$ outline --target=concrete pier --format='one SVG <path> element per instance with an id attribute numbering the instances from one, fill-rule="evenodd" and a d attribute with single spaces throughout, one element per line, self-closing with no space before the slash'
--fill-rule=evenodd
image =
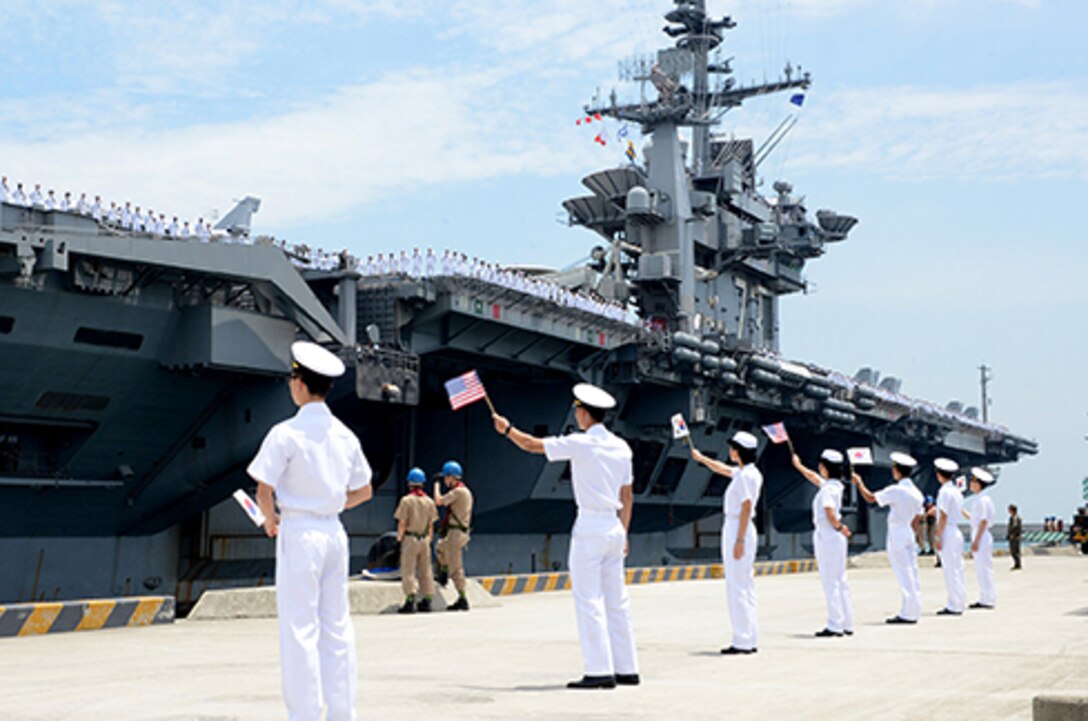
<path id="1" fill-rule="evenodd" d="M 945 601 L 943 581 L 930 556 L 920 559 L 925 615 L 917 626 L 886 626 L 882 619 L 898 610 L 899 596 L 890 568 L 872 563 L 848 572 L 858 621 L 853 638 L 817 639 L 811 634 L 824 626 L 825 605 L 816 573 L 758 577 L 756 583 L 760 612 L 760 653 L 744 657 L 721 657 L 719 647 L 728 644 L 728 620 L 723 580 L 697 580 L 630 587 L 644 684 L 610 691 L 567 691 L 564 683 L 582 674 L 570 593 L 560 591 L 503 597 L 501 606 L 456 613 L 355 616 L 354 621 L 360 656 L 360 718 L 368 720 L 445 719 L 866 719 L 1031 719 L 1034 698 L 1088 698 L 1088 556 L 1026 557 L 1024 571 L 1010 572 L 1003 560 L 997 561 L 998 609 L 971 611 L 959 618 L 932 615 Z M 251 721 L 287 718 L 281 700 L 276 622 L 273 618 L 217 621 L 183 620 L 171 625 L 0 639 L 0 721 Z M 971 563 L 966 567 L 970 601 L 978 591 Z"/>

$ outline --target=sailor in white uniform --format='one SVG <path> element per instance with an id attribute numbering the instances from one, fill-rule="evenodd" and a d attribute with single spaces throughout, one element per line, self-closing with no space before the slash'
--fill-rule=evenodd
<path id="1" fill-rule="evenodd" d="M 571 538 L 568 562 L 584 666 L 584 678 L 568 683 L 568 689 L 612 689 L 617 685 L 636 685 L 640 683 L 630 606 L 625 584 L 624 562 L 633 501 L 632 485 L 632 452 L 627 443 L 607 429 L 603 422 L 606 410 L 615 407 L 615 399 L 605 391 L 593 385 L 582 383 L 574 387 L 575 420 L 583 432 L 541 439 L 514 428 L 506 418 L 493 413 L 494 429 L 526 452 L 546 455 L 548 461 L 570 461 L 573 491 L 578 512 Z"/>
<path id="2" fill-rule="evenodd" d="M 723 502 L 724 522 L 721 537 L 721 546 L 730 616 L 733 632 L 731 645 L 720 652 L 727 655 L 752 654 L 758 651 L 758 613 L 753 570 L 758 539 L 754 524 L 754 519 L 763 481 L 762 474 L 755 464 L 758 442 L 755 436 L 745 431 L 738 431 L 729 442 L 729 460 L 732 465 L 707 457 L 691 445 L 691 457 L 716 473 L 732 478 L 724 495 Z"/>
<path id="3" fill-rule="evenodd" d="M 886 544 L 888 559 L 900 587 L 902 599 L 901 608 L 898 615 L 885 620 L 890 624 L 916 624 L 921 612 L 920 587 L 917 563 L 917 546 L 915 540 L 915 529 L 921 518 L 924 498 L 909 477 L 917 463 L 912 456 L 894 451 L 891 455 L 893 483 L 874 493 L 870 491 L 857 473 L 852 474 L 852 478 L 860 493 L 868 502 L 890 507 Z"/>
<path id="4" fill-rule="evenodd" d="M 344 364 L 333 354 L 312 342 L 297 342 L 292 345 L 293 368 L 289 384 L 292 399 L 299 409 L 296 415 L 272 427 L 246 472 L 258 482 L 257 500 L 266 518 L 265 532 L 276 539 L 276 590 L 281 652 L 282 685 L 289 721 L 342 721 L 355 719 L 357 677 L 354 633 L 349 611 L 347 582 L 349 554 L 348 539 L 339 519 L 340 512 L 371 499 L 371 470 L 356 436 L 332 414 L 324 401 L 334 379 L 345 372 Z"/>
<path id="5" fill-rule="evenodd" d="M 69 211 L 73 209 L 73 204 L 70 192 L 66 191 L 64 195 L 61 199 L 59 205 L 59 209 L 62 211 Z"/>
<path id="6" fill-rule="evenodd" d="M 795 453 L 792 459 L 794 467 L 809 481 L 819 489 L 813 500 L 813 542 L 815 555 L 828 609 L 828 621 L 824 629 L 815 633 L 816 637 L 839 637 L 853 634 L 853 613 L 852 600 L 846 577 L 848 541 L 852 534 L 841 518 L 841 509 L 844 486 L 842 480 L 847 475 L 844 455 L 835 449 L 825 449 L 821 454 L 817 474 L 803 465 L 800 458 Z"/>
<path id="7" fill-rule="evenodd" d="M 996 603 L 996 589 L 994 580 L 992 556 L 993 550 L 993 537 L 991 531 L 995 516 L 995 510 L 992 498 L 988 495 L 981 495 L 983 491 L 995 482 L 994 476 L 983 468 L 971 468 L 970 491 L 977 498 L 971 516 L 972 550 L 980 592 L 978 601 L 968 606 L 973 609 L 993 609 Z"/>
<path id="8" fill-rule="evenodd" d="M 34 190 L 29 195 L 28 202 L 31 207 L 37 207 L 39 208 L 44 207 L 44 197 L 42 193 L 40 184 L 36 184 Z"/>
<path id="9" fill-rule="evenodd" d="M 12 195 L 12 192 L 9 187 L 7 177 L 5 176 L 0 177 L 0 202 L 8 202 Z"/>
<path id="10" fill-rule="evenodd" d="M 58 208 L 58 202 L 54 190 L 50 189 L 47 194 L 43 202 L 43 207 L 49 212 Z"/>
<path id="11" fill-rule="evenodd" d="M 966 596 L 964 558 L 964 538 L 957 525 L 963 513 L 964 498 L 956 483 L 952 480 L 959 467 L 956 462 L 946 458 L 939 458 L 934 461 L 935 473 L 940 484 L 936 502 L 938 513 L 936 536 L 936 546 L 940 559 L 948 595 L 946 606 L 937 612 L 938 615 L 962 615 L 966 606 Z"/>
<path id="12" fill-rule="evenodd" d="M 19 182 L 12 196 L 12 203 L 22 206 L 29 206 L 29 200 L 24 190 L 23 184 Z"/>

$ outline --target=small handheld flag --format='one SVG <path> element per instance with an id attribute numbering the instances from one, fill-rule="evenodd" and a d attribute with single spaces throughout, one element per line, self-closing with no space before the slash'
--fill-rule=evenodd
<path id="1" fill-rule="evenodd" d="M 488 397 L 475 369 L 446 382 L 445 385 L 453 411 L 480 400 Z"/>
<path id="2" fill-rule="evenodd" d="M 793 104 L 799 107 L 802 107 L 805 97 L 804 93 L 798 93 L 791 96 L 790 101 Z"/>
<path id="3" fill-rule="evenodd" d="M 871 449 L 867 447 L 857 447 L 847 449 L 847 453 L 849 460 L 852 465 L 873 465 L 873 459 Z"/>
<path id="4" fill-rule="evenodd" d="M 266 518 L 258 506 L 241 488 L 234 492 L 233 497 L 249 517 L 254 524 L 259 527 L 264 525 Z"/>
<path id="5" fill-rule="evenodd" d="M 789 442 L 789 437 L 783 423 L 779 422 L 774 424 L 762 427 L 763 431 L 774 444 L 779 444 Z"/>
<path id="6" fill-rule="evenodd" d="M 678 413 L 672 416 L 670 420 L 672 424 L 673 438 L 678 439 L 685 438 L 690 436 L 690 432 L 682 415 Z"/>

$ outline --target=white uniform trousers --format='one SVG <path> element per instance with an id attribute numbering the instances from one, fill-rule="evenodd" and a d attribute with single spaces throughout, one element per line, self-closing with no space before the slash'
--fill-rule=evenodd
<path id="1" fill-rule="evenodd" d="M 960 530 L 949 522 L 946 526 L 941 540 L 942 548 L 939 554 L 948 594 L 946 606 L 950 611 L 963 612 L 966 606 L 966 596 L 964 558 L 964 540 Z"/>
<path id="2" fill-rule="evenodd" d="M 903 619 L 917 621 L 921 613 L 920 584 L 917 563 L 917 548 L 912 527 L 893 525 L 888 528 L 886 547 L 890 564 L 900 587 L 902 599 L 899 615 Z"/>
<path id="3" fill-rule="evenodd" d="M 739 522 L 739 518 L 727 515 L 723 528 L 721 542 L 729 611 L 733 629 L 732 646 L 739 649 L 750 650 L 758 647 L 757 609 L 753 569 L 758 538 L 753 523 L 749 521 L 745 536 L 744 551 L 740 560 L 734 560 L 733 553 Z"/>
<path id="4" fill-rule="evenodd" d="M 813 534 L 813 541 L 820 579 L 824 590 L 828 611 L 827 629 L 835 631 L 853 630 L 853 616 L 852 599 L 846 577 L 847 550 L 848 544 L 847 540 L 840 532 L 822 533 L 818 531 Z"/>
<path id="5" fill-rule="evenodd" d="M 579 511 L 572 533 L 568 562 L 585 674 L 591 676 L 638 673 L 638 667 L 629 600 L 625 585 L 624 558 L 625 530 L 615 512 L 595 512 Z"/>
<path id="6" fill-rule="evenodd" d="M 277 539 L 276 587 L 280 637 L 283 693 L 290 721 L 319 721 L 325 705 L 328 709 L 327 721 L 354 721 L 357 689 L 355 640 L 349 610 L 347 585 L 349 552 L 346 534 L 337 516 L 317 517 L 288 514 L 284 514 Z"/>
<path id="7" fill-rule="evenodd" d="M 988 529 L 980 538 L 978 546 L 978 552 L 974 554 L 976 572 L 980 591 L 979 598 L 979 603 L 990 606 L 996 605 L 996 588 L 994 580 L 992 555 L 993 549 L 993 538 Z"/>

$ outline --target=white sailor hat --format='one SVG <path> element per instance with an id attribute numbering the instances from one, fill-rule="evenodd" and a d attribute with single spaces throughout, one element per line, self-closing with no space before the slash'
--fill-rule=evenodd
<path id="1" fill-rule="evenodd" d="M 954 461 L 950 459 L 941 457 L 934 460 L 934 465 L 936 469 L 948 475 L 956 473 L 959 469 L 959 465 Z"/>
<path id="2" fill-rule="evenodd" d="M 972 479 L 975 480 L 984 485 L 989 485 L 995 482 L 995 479 L 992 473 L 980 467 L 973 467 L 971 470 Z"/>
<path id="3" fill-rule="evenodd" d="M 330 378 L 335 378 L 341 376 L 345 373 L 345 365 L 339 358 L 329 351 L 314 343 L 306 341 L 299 341 L 291 344 L 291 352 L 294 368 L 303 368 L 317 375 Z"/>
<path id="4" fill-rule="evenodd" d="M 844 462 L 844 457 L 842 453 L 833 449 L 825 449 L 820 456 L 820 460 L 835 464 L 840 464 Z"/>
<path id="5" fill-rule="evenodd" d="M 755 450 L 758 445 L 758 440 L 753 434 L 743 431 L 738 431 L 733 436 L 730 442 L 742 448 L 749 450 Z"/>
<path id="6" fill-rule="evenodd" d="M 917 461 L 911 456 L 905 453 L 899 452 L 892 452 L 890 455 L 890 459 L 892 463 L 905 468 L 913 468 L 917 465 Z"/>
<path id="7" fill-rule="evenodd" d="M 573 387 L 573 393 L 578 403 L 586 406 L 604 410 L 610 409 L 616 407 L 616 400 L 612 395 L 600 388 L 591 384 L 585 383 L 579 383 Z"/>

